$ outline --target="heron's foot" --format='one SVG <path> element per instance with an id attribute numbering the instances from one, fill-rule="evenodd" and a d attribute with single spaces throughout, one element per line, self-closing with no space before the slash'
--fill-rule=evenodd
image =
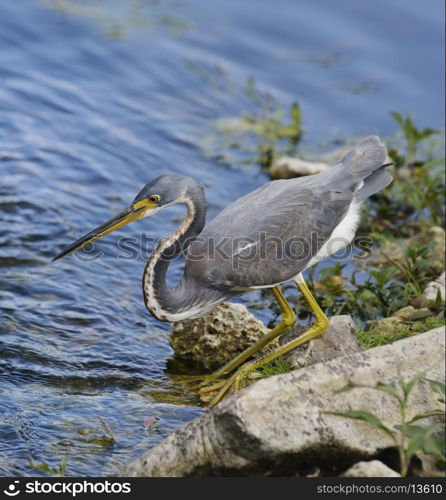
<path id="1" fill-rule="evenodd" d="M 228 393 L 236 393 L 242 388 L 246 378 L 251 372 L 255 370 L 255 362 L 247 362 L 226 380 L 204 387 L 200 391 L 200 397 L 207 402 L 209 402 L 209 406 L 212 407 L 222 400 Z M 218 391 L 218 392 L 212 399 L 213 393 Z"/>
<path id="2" fill-rule="evenodd" d="M 213 394 L 221 389 L 221 387 L 225 384 L 225 380 L 221 380 L 219 377 L 214 374 L 204 377 L 198 387 L 199 396 L 202 402 L 207 403 L 212 400 Z"/>
<path id="3" fill-rule="evenodd" d="M 220 380 L 215 378 L 209 377 L 204 380 L 199 386 L 199 391 L 200 395 L 211 392 L 214 392 L 223 386 L 225 382 L 225 380 Z"/>
<path id="4" fill-rule="evenodd" d="M 212 387 L 214 385 L 220 385 L 223 381 L 221 376 L 216 375 L 216 373 L 211 373 L 213 374 L 206 375 L 201 377 L 201 380 L 198 386 L 200 392 L 208 387 Z"/>
<path id="5" fill-rule="evenodd" d="M 200 399 L 203 403 L 207 404 L 211 402 L 215 396 L 215 394 L 219 392 L 226 382 L 225 380 L 222 380 L 218 382 L 213 384 L 202 387 L 199 390 L 199 395 Z"/>

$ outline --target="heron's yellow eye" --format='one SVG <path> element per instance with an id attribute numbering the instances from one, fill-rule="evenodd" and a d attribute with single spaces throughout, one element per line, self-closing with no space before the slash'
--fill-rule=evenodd
<path id="1" fill-rule="evenodd" d="M 160 196 L 158 195 L 150 195 L 149 197 L 149 201 L 153 202 L 154 203 L 158 203 L 160 200 Z"/>

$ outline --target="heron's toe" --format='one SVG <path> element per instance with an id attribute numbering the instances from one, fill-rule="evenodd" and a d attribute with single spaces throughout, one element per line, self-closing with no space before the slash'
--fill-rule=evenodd
<path id="1" fill-rule="evenodd" d="M 199 387 L 200 387 L 199 392 L 200 396 L 207 393 L 214 392 L 218 390 L 225 384 L 225 380 L 220 381 L 216 383 L 210 384 L 209 386 L 210 382 L 215 381 L 215 379 L 211 380 L 209 380 L 201 383 Z"/>
<path id="2" fill-rule="evenodd" d="M 254 368 L 251 363 L 246 363 L 234 374 L 221 384 L 213 384 L 218 389 L 217 385 L 221 387 L 217 395 L 210 401 L 209 406 L 212 407 L 222 400 L 229 392 L 235 393 L 239 391 L 243 386 L 245 380 L 247 376 Z"/>

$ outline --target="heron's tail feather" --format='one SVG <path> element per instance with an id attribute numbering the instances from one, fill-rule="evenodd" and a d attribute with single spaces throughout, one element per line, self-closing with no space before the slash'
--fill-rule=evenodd
<path id="1" fill-rule="evenodd" d="M 341 159 L 340 163 L 345 170 L 352 175 L 359 178 L 364 178 L 381 167 L 386 163 L 387 153 L 385 145 L 383 144 L 378 136 L 370 136 L 365 139 L 350 151 Z"/>
<path id="2" fill-rule="evenodd" d="M 393 179 L 389 172 L 385 169 L 387 165 L 383 165 L 377 170 L 376 170 L 370 175 L 363 180 L 364 184 L 355 194 L 355 199 L 357 202 L 361 202 L 369 197 L 374 194 L 385 188 Z"/>
<path id="3" fill-rule="evenodd" d="M 386 147 L 377 136 L 370 136 L 365 139 L 346 154 L 337 165 L 319 175 L 324 176 L 324 182 L 335 191 L 340 193 L 345 190 L 354 192 L 354 196 L 358 201 L 362 201 L 378 191 L 388 185 L 392 179 L 390 175 L 385 169 L 390 163 L 386 162 L 388 157 Z"/>

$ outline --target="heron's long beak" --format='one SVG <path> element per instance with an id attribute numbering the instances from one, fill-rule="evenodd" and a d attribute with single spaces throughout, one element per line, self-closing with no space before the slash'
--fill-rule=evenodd
<path id="1" fill-rule="evenodd" d="M 137 202 L 120 212 L 112 218 L 87 234 L 83 236 L 70 245 L 64 248 L 57 256 L 52 259 L 53 262 L 81 248 L 88 243 L 91 243 L 116 230 L 124 226 L 149 214 L 156 206 L 156 204 L 146 199 Z"/>

